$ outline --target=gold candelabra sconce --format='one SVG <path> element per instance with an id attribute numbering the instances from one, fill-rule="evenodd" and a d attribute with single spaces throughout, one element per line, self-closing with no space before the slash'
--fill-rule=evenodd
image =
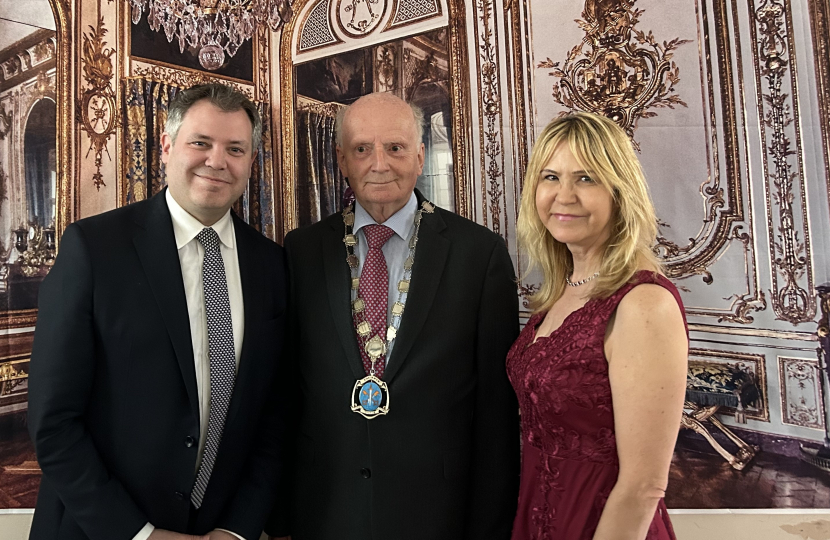
<path id="1" fill-rule="evenodd" d="M 56 255 L 55 230 L 54 225 L 43 227 L 31 222 L 29 227 L 22 225 L 13 231 L 15 240 L 14 244 L 19 255 L 15 263 L 19 265 L 21 273 L 27 277 L 33 277 L 41 273 L 43 268 L 47 271 L 54 263 Z"/>

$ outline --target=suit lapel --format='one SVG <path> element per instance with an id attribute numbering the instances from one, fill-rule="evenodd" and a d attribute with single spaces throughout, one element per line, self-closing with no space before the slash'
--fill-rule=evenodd
<path id="1" fill-rule="evenodd" d="M 349 269 L 346 263 L 346 251 L 342 240 L 344 232 L 344 227 L 339 213 L 329 219 L 331 228 L 326 230 L 321 241 L 321 251 L 323 255 L 324 268 L 326 279 L 327 294 L 335 326 L 348 361 L 356 379 L 364 378 L 365 374 L 357 342 L 351 310 L 350 297 L 351 286 Z"/>
<path id="2" fill-rule="evenodd" d="M 248 379 L 252 373 L 254 335 L 260 330 L 254 323 L 260 319 L 256 315 L 262 312 L 262 295 L 266 288 L 266 284 L 262 283 L 263 272 L 257 272 L 257 262 L 254 258 L 256 253 L 255 245 L 245 230 L 245 226 L 237 216 L 232 213 L 243 298 L 244 324 L 243 340 L 239 364 L 235 381 L 233 394 L 227 418 L 227 424 L 231 423 L 240 406 L 241 399 L 244 394 Z"/>
<path id="3" fill-rule="evenodd" d="M 411 280 L 411 284 L 397 337 L 390 357 L 391 361 L 384 373 L 384 379 L 389 382 L 393 379 L 406 359 L 426 320 L 436 295 L 444 269 L 451 242 L 439 233 L 447 226 L 438 212 L 431 214 L 424 213 L 422 217 Z"/>
<path id="4" fill-rule="evenodd" d="M 163 191 L 148 201 L 145 212 L 136 218 L 137 227 L 133 236 L 133 242 L 164 321 L 180 367 L 192 410 L 198 421 L 199 415 L 198 396 L 188 312 L 180 263 L 171 219 L 165 198 L 165 192 Z"/>

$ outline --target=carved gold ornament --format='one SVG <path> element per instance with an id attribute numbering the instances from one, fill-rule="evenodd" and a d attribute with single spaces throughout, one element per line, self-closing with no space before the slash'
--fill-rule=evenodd
<path id="1" fill-rule="evenodd" d="M 796 75 L 791 71 L 787 22 L 788 12 L 783 0 L 767 0 L 760 5 L 754 14 L 760 36 L 757 45 L 760 76 L 765 84 L 761 110 L 766 151 L 765 161 L 768 187 L 772 192 L 771 202 L 778 207 L 777 225 L 774 230 L 770 227 L 771 239 L 770 254 L 775 269 L 771 302 L 777 318 L 795 324 L 813 321 L 817 307 L 813 295 L 809 231 L 806 219 L 797 218 L 806 214 L 803 171 L 797 157 L 800 144 L 794 124 L 798 111 L 794 95 L 787 92 L 785 84 Z M 779 286 L 779 276 L 784 280 L 783 286 Z"/>
<path id="2" fill-rule="evenodd" d="M 679 68 L 672 59 L 673 51 L 690 40 L 675 39 L 659 42 L 651 31 L 646 32 L 637 28 L 639 18 L 645 11 L 633 7 L 637 0 L 586 0 L 582 14 L 584 20 L 575 21 L 585 33 L 585 37 L 572 48 L 563 64 L 547 59 L 539 63 L 538 67 L 551 69 L 550 74 L 558 79 L 552 90 L 554 101 L 572 110 L 578 109 L 605 115 L 616 122 L 632 137 L 639 119 L 657 116 L 653 109 L 688 105 L 674 92 L 679 79 Z"/>
<path id="3" fill-rule="evenodd" d="M 96 171 L 92 178 L 97 189 L 106 185 L 101 172 L 103 152 L 107 150 L 107 157 L 112 160 L 106 147 L 117 125 L 117 110 L 114 90 L 111 84 L 113 77 L 113 64 L 111 58 L 116 51 L 112 48 L 107 48 L 104 40 L 107 30 L 104 26 L 104 19 L 100 17 L 95 28 L 89 26 L 90 32 L 83 35 L 83 75 L 88 85 L 81 97 L 77 106 L 80 118 L 80 129 L 87 133 L 91 143 L 86 156 L 94 150 Z"/>

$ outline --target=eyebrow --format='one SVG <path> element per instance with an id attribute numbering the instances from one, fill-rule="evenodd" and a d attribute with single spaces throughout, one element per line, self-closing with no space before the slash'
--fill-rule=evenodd
<path id="1" fill-rule="evenodd" d="M 582 170 L 576 170 L 578 171 L 574 171 L 570 174 L 577 175 L 585 175 L 590 176 L 592 173 L 588 171 Z M 550 169 L 545 168 L 541 170 L 542 173 L 546 172 L 554 174 L 560 174 L 559 172 L 551 169 Z"/>
<path id="2" fill-rule="evenodd" d="M 203 134 L 195 133 L 190 137 L 194 140 L 198 140 L 213 141 L 213 138 Z M 233 140 L 228 142 L 228 143 L 232 145 L 243 146 L 247 146 L 249 142 L 242 140 Z"/>

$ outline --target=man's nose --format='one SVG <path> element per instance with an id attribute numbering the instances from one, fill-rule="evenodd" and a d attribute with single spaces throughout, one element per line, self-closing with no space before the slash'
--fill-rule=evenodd
<path id="1" fill-rule="evenodd" d="M 219 170 L 224 169 L 226 165 L 226 158 L 224 150 L 219 145 L 214 145 L 208 153 L 207 158 L 205 164 L 209 167 Z"/>
<path id="2" fill-rule="evenodd" d="M 386 153 L 382 147 L 380 148 L 376 148 L 374 153 L 373 166 L 372 170 L 376 172 L 383 172 L 389 169 Z"/>

